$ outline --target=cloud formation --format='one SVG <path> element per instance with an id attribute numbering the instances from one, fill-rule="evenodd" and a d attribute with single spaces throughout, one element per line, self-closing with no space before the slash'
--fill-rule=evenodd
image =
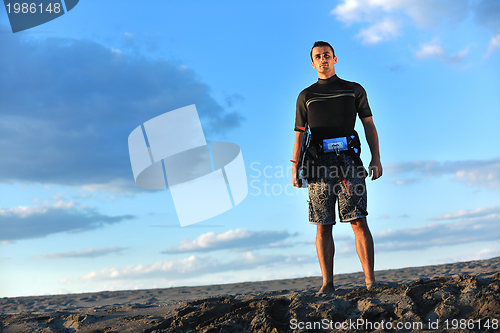
<path id="1" fill-rule="evenodd" d="M 469 5 L 466 1 L 442 0 L 421 1 L 417 0 L 344 0 L 330 12 L 340 21 L 350 24 L 361 22 L 376 22 L 387 18 L 399 13 L 403 13 L 408 18 L 415 24 L 422 28 L 426 28 L 434 26 L 438 24 L 444 19 L 455 21 L 461 21 L 467 16 L 467 12 Z"/>
<path id="2" fill-rule="evenodd" d="M 453 180 L 464 183 L 468 186 L 476 186 L 485 187 L 493 189 L 500 189 L 500 157 L 484 160 L 469 160 L 440 162 L 433 160 L 404 162 L 402 163 L 395 163 L 387 165 L 386 170 L 390 176 L 397 178 L 396 184 L 401 185 L 417 182 L 422 178 L 427 178 L 440 177 L 446 175 L 453 175 Z"/>
<path id="3" fill-rule="evenodd" d="M 203 252 L 214 251 L 224 249 L 232 249 L 236 251 L 243 251 L 251 248 L 253 249 L 267 247 L 285 247 L 290 245 L 282 240 L 295 236 L 285 231 L 248 231 L 243 228 L 241 228 L 220 233 L 210 232 L 202 235 L 193 240 L 186 239 L 181 241 L 179 246 L 173 247 L 162 252 L 162 253 L 167 254 L 195 252 Z"/>
<path id="4" fill-rule="evenodd" d="M 44 254 L 35 256 L 36 259 L 54 259 L 77 258 L 94 258 L 108 255 L 114 253 L 122 253 L 127 248 L 119 247 L 106 247 L 108 248 L 94 249 L 90 248 L 85 250 L 77 251 L 73 251 L 53 253 Z"/>
<path id="5" fill-rule="evenodd" d="M 377 252 L 391 252 L 407 250 L 416 250 L 420 251 L 437 246 L 453 246 L 459 244 L 465 244 L 475 242 L 480 242 L 497 241 L 500 237 L 500 228 L 497 227 L 500 222 L 500 206 L 481 208 L 471 210 L 461 210 L 456 212 L 444 214 L 430 219 L 432 221 L 446 221 L 443 223 L 434 223 L 411 228 L 406 228 L 394 230 L 390 229 L 374 234 L 375 247 Z M 348 255 L 355 255 L 354 240 L 352 236 L 344 236 L 341 238 L 335 237 L 339 244 L 339 252 Z M 491 253 L 486 251 L 481 258 L 484 259 Z"/>
<path id="6" fill-rule="evenodd" d="M 500 20 L 498 19 L 500 16 L 500 2 L 493 0 L 476 0 L 473 5 L 474 13 L 474 19 L 477 24 L 482 26 L 492 31 L 496 32 L 500 32 Z"/>
<path id="7" fill-rule="evenodd" d="M 281 263 L 292 264 L 302 264 L 310 262 L 313 258 L 309 256 L 293 256 L 271 255 L 263 255 L 250 252 L 246 252 L 234 260 L 222 261 L 210 256 L 199 257 L 194 255 L 187 258 L 174 260 L 166 260 L 150 264 L 145 264 L 131 265 L 121 268 L 105 268 L 101 270 L 91 272 L 81 278 L 85 281 L 119 280 L 130 279 L 164 278 L 171 279 L 185 279 L 193 277 L 200 277 L 209 274 L 231 271 L 236 271 L 247 270 Z"/>
<path id="8" fill-rule="evenodd" d="M 414 0 L 342 0 L 331 12 L 337 20 L 349 25 L 358 25 L 363 26 L 356 35 L 364 45 L 372 45 L 388 41 L 395 40 L 404 33 L 405 27 L 414 26 L 421 30 L 428 30 L 435 33 L 439 27 L 450 23 L 455 25 L 464 21 L 473 13 L 475 23 L 486 28 L 494 33 L 487 51 L 486 57 L 500 47 L 500 24 L 498 18 L 500 14 L 500 5 L 498 1 L 484 0 L 475 1 L 431 0 L 426 1 Z M 451 54 L 441 46 L 435 45 L 431 42 L 422 46 L 416 54 L 417 58 L 437 57 L 442 61 L 453 64 L 461 62 L 467 55 L 468 49 L 464 49 L 456 54 Z"/>
<path id="9" fill-rule="evenodd" d="M 469 48 L 466 48 L 451 56 L 439 43 L 434 41 L 426 44 L 422 44 L 419 50 L 415 53 L 417 58 L 421 59 L 432 58 L 437 58 L 444 62 L 448 63 L 453 65 L 458 64 L 466 57 L 469 51 Z"/>
<path id="10" fill-rule="evenodd" d="M 491 38 L 486 52 L 485 57 L 489 57 L 492 53 L 499 49 L 500 49 L 500 20 L 498 19 L 500 16 L 500 2 L 491 0 L 480 0 L 475 2 L 474 11 L 474 19 L 477 24 L 487 29 L 493 34 Z"/>
<path id="11" fill-rule="evenodd" d="M 44 237 L 55 233 L 66 232 L 82 232 L 88 230 L 95 229 L 134 218 L 132 215 L 110 216 L 104 215 L 93 209 L 85 207 L 79 207 L 73 202 L 67 202 L 60 200 L 50 205 L 32 206 L 22 206 L 6 209 L 0 208 L 0 241 L 10 241 Z"/>
<path id="12" fill-rule="evenodd" d="M 393 18 L 386 18 L 373 24 L 369 28 L 361 29 L 357 37 L 361 39 L 362 43 L 366 45 L 377 44 L 381 42 L 390 40 L 395 38 L 400 35 L 400 32 L 402 24 L 401 21 Z"/>
<path id="13" fill-rule="evenodd" d="M 472 210 L 460 210 L 456 212 L 444 214 L 430 219 L 438 221 L 441 220 L 466 219 L 481 218 L 491 217 L 495 217 L 496 215 L 500 215 L 500 206 L 494 206 L 496 207 L 480 208 Z"/>
<path id="14" fill-rule="evenodd" d="M 437 223 L 421 226 L 414 228 L 408 228 L 396 230 L 388 230 L 377 234 L 374 237 L 376 243 L 377 251 L 419 250 L 435 246 L 450 246 L 458 244 L 465 244 L 475 242 L 497 241 L 500 237 L 500 228 L 497 227 L 500 220 L 500 206 L 487 208 L 480 208 L 476 210 L 464 211 L 459 211 L 454 213 L 442 215 L 434 218 L 431 220 L 444 220 L 459 219 L 458 221 L 446 223 Z"/>
<path id="15" fill-rule="evenodd" d="M 479 260 L 483 260 L 490 259 L 495 257 L 500 256 L 500 248 L 496 248 L 490 249 L 486 248 L 478 252 L 462 256 L 442 259 L 436 264 L 442 264 L 443 262 L 452 263 L 468 261 Z"/>
<path id="16" fill-rule="evenodd" d="M 198 79 L 194 71 L 161 59 L 151 59 L 116 51 L 91 41 L 56 38 L 38 39 L 23 39 L 17 35 L 1 34 L 0 71 L 0 148 L 2 152 L 0 181 L 5 183 L 20 182 L 48 183 L 75 186 L 88 186 L 98 190 L 117 189 L 138 190 L 133 181 L 126 140 L 132 130 L 147 120 L 169 111 L 192 104 L 196 105 L 207 136 L 219 135 L 240 125 L 243 117 L 235 111 L 228 111 L 211 97 L 209 87 Z"/>
<path id="17" fill-rule="evenodd" d="M 486 51 L 485 57 L 489 57 L 492 53 L 498 49 L 500 49 L 500 33 L 498 33 L 498 34 L 492 37 L 488 46 L 487 53 Z"/>

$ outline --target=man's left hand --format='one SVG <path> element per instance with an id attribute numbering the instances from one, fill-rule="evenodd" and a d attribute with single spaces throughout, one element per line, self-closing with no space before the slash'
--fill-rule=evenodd
<path id="1" fill-rule="evenodd" d="M 380 160 L 374 160 L 372 159 L 369 166 L 369 177 L 373 178 L 371 179 L 372 181 L 377 179 L 381 177 L 383 173 L 383 169 Z"/>

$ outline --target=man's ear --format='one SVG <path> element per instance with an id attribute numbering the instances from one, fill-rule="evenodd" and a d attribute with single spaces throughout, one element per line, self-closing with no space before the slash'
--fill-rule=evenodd
<path id="1" fill-rule="evenodd" d="M 311 64 L 314 69 L 316 69 L 316 68 L 313 61 L 312 60 Z"/>
<path id="2" fill-rule="evenodd" d="M 336 64 L 337 64 L 337 57 L 335 56 L 333 60 L 333 63 Z"/>

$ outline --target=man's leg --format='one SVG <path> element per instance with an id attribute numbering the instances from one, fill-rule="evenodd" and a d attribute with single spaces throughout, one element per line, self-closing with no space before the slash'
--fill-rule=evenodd
<path id="1" fill-rule="evenodd" d="M 368 287 L 375 282 L 374 269 L 374 248 L 373 239 L 370 231 L 367 224 L 366 218 L 360 218 L 362 219 L 355 220 L 350 223 L 352 227 L 355 235 L 355 239 L 356 249 L 358 255 L 364 272 L 365 277 L 365 281 Z"/>
<path id="2" fill-rule="evenodd" d="M 323 284 L 319 292 L 322 293 L 329 293 L 334 291 L 333 275 L 333 271 L 334 243 L 332 233 L 332 225 L 317 225 L 316 246 L 318 258 L 322 273 L 323 280 Z"/>

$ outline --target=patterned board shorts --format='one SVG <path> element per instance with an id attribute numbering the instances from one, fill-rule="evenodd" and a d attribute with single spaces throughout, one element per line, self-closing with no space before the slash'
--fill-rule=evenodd
<path id="1" fill-rule="evenodd" d="M 328 154 L 320 155 L 315 162 L 315 166 L 310 168 L 308 181 L 309 201 L 309 223 L 316 225 L 332 225 L 336 224 L 335 217 L 335 206 L 338 197 L 338 202 L 340 222 L 349 222 L 367 216 L 367 196 L 365 178 L 366 176 L 365 169 L 356 165 L 350 156 L 342 153 L 338 156 L 334 153 Z"/>

